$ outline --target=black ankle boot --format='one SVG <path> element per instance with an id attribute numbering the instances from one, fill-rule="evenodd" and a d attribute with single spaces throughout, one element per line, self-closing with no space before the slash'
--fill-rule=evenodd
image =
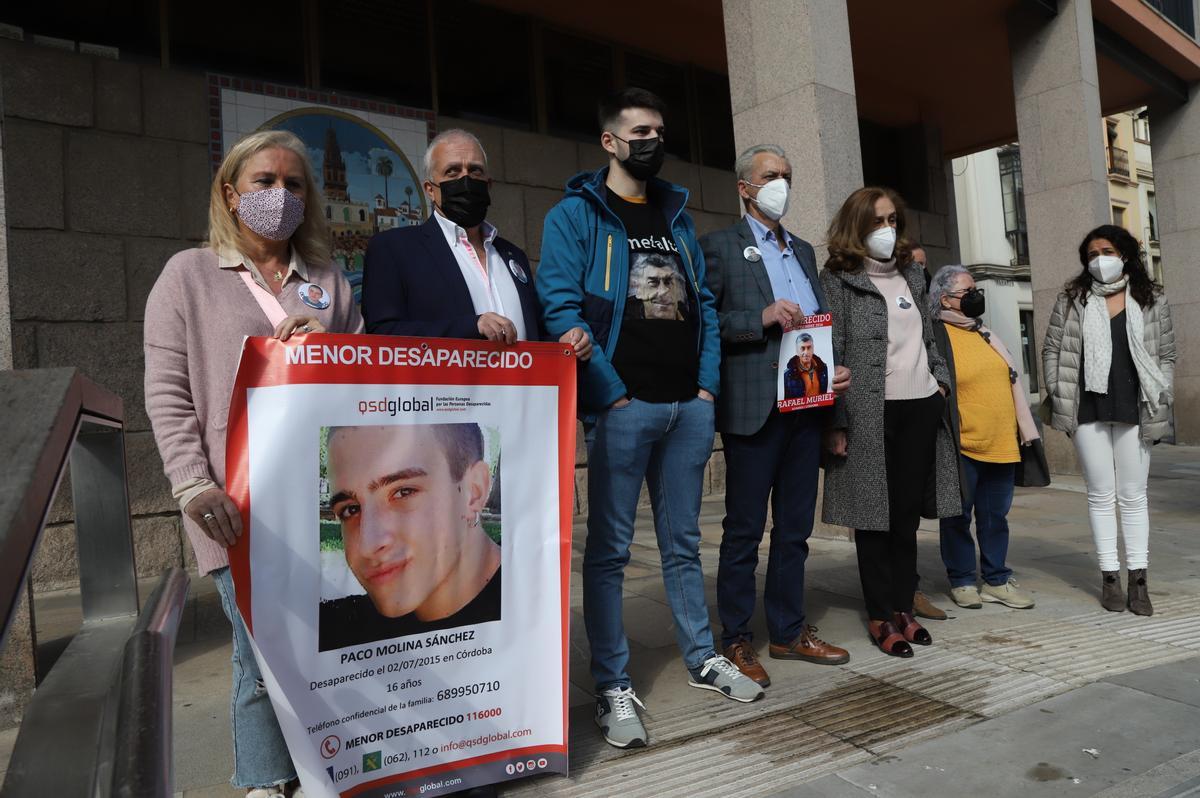
<path id="1" fill-rule="evenodd" d="M 1119 578 L 1119 571 L 1102 571 L 1102 593 L 1101 604 L 1107 610 L 1113 612 L 1123 612 L 1126 608 L 1126 600 L 1122 593 L 1122 589 Z"/>
<path id="2" fill-rule="evenodd" d="M 1153 608 L 1148 595 L 1147 573 L 1146 569 L 1128 570 L 1128 593 L 1127 604 L 1129 609 L 1135 614 L 1149 616 L 1153 614 Z"/>

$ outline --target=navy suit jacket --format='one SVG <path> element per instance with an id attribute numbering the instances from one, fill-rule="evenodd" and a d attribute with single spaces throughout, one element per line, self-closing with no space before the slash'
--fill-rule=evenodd
<path id="1" fill-rule="evenodd" d="M 384 231 L 372 237 L 367 248 L 363 274 L 361 307 L 367 333 L 423 337 L 482 339 L 477 324 L 478 320 L 466 281 L 438 223 L 432 216 L 423 224 Z M 512 275 L 520 300 L 527 338 L 532 341 L 542 340 L 541 311 L 528 259 L 522 250 L 498 235 L 492 242 L 505 265 L 514 260 L 528 279 L 524 281 Z"/>

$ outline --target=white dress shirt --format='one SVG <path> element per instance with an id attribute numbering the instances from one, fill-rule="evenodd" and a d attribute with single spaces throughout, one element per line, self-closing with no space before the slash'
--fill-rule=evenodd
<path id="1" fill-rule="evenodd" d="M 476 315 L 492 312 L 509 319 L 515 327 L 518 340 L 527 340 L 523 311 L 519 295 L 510 270 L 495 248 L 493 242 L 499 231 L 486 220 L 480 225 L 484 240 L 485 261 L 481 262 L 467 236 L 466 230 L 445 217 L 435 209 L 434 214 L 467 284 Z"/>

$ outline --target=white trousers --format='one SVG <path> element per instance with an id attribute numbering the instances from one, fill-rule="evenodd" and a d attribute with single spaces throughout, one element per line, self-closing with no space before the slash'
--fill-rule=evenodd
<path id="1" fill-rule="evenodd" d="M 1086 483 L 1090 522 L 1101 571 L 1116 571 L 1120 569 L 1117 541 L 1118 528 L 1117 513 L 1119 509 L 1128 569 L 1145 569 L 1148 564 L 1149 523 L 1147 489 L 1150 458 L 1149 445 L 1141 441 L 1139 425 L 1102 422 L 1080 424 L 1073 437 Z"/>

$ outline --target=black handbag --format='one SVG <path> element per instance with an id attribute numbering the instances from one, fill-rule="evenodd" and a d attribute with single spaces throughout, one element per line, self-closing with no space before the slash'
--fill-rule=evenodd
<path id="1" fill-rule="evenodd" d="M 1038 438 L 1033 440 L 1030 445 L 1019 446 L 1021 459 L 1016 466 L 1014 482 L 1016 486 L 1027 487 L 1045 487 L 1051 484 L 1049 465 L 1046 458 L 1042 440 Z"/>

